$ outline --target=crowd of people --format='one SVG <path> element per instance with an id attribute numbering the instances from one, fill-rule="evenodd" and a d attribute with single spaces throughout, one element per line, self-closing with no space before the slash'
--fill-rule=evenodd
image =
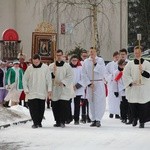
<path id="1" fill-rule="evenodd" d="M 29 62 L 25 62 L 25 55 L 20 53 L 19 52 L 18 59 L 13 61 L 14 62 L 4 61 L 0 61 L 0 104 L 3 104 L 4 107 L 9 107 L 14 105 L 21 104 L 24 106 L 26 106 L 25 99 L 25 94 L 23 90 L 23 86 L 22 81 L 24 72 L 30 64 Z"/>
<path id="2" fill-rule="evenodd" d="M 123 123 L 128 124 L 132 124 L 132 126 L 136 126 L 139 120 L 139 128 L 144 128 L 145 123 L 149 121 L 150 121 L 150 96 L 149 92 L 150 84 L 150 63 L 142 58 L 141 56 L 142 52 L 142 47 L 140 47 L 136 46 L 134 49 L 134 53 L 135 59 L 130 61 L 127 58 L 127 51 L 126 49 L 122 49 L 118 52 L 114 52 L 113 57 L 113 61 L 107 64 L 106 67 L 107 71 L 108 91 L 108 95 L 109 113 L 110 113 L 109 117 L 112 118 L 115 114 L 115 118 L 120 118 Z"/>
<path id="3" fill-rule="evenodd" d="M 39 54 L 35 54 L 32 59 L 32 63 L 26 63 L 24 55 L 22 54 L 10 65 L 2 61 L 0 63 L 0 102 L 3 106 L 8 107 L 15 105 L 20 104 L 29 108 L 30 114 L 33 121 L 32 128 L 42 127 L 42 121 L 44 114 L 46 101 L 48 109 L 49 108 L 50 101 L 55 122 L 54 127 L 61 127 L 63 128 L 73 120 L 75 125 L 79 125 L 81 123 L 91 123 L 89 127 L 100 127 L 102 122 L 106 107 L 106 95 L 108 100 L 109 112 L 109 117 L 119 119 L 126 124 L 132 124 L 132 126 L 136 126 L 139 120 L 139 128 L 143 128 L 146 122 L 150 121 L 150 95 L 149 91 L 150 87 L 150 63 L 142 58 L 141 57 L 141 47 L 135 47 L 134 50 L 135 59 L 130 61 L 127 58 L 127 49 L 122 49 L 113 53 L 113 60 L 106 65 L 102 57 L 98 57 L 95 49 L 92 46 L 89 51 L 84 50 L 81 54 L 81 59 L 76 55 L 72 55 L 68 63 L 64 59 L 63 51 L 59 49 L 56 52 L 56 60 L 49 65 L 43 63 Z"/>

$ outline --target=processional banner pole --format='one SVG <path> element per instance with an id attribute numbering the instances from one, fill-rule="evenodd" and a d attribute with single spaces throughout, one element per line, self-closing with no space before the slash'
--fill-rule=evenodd
<path id="1" fill-rule="evenodd" d="M 138 45 L 140 53 L 141 53 L 141 34 L 137 34 Z M 139 83 L 137 84 L 141 85 L 142 83 L 142 76 L 140 70 L 139 71 Z M 139 66 L 141 66 L 141 56 L 139 59 Z"/>

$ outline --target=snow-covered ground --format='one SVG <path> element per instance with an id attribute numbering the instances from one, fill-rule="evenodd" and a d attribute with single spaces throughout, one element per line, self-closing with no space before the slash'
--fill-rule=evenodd
<path id="1" fill-rule="evenodd" d="M 31 118 L 29 114 L 29 110 L 24 107 L 23 107 L 19 105 L 15 105 L 17 106 L 13 106 L 9 108 L 7 108 L 0 106 L 0 126 L 2 126 L 8 124 L 16 123 L 20 121 L 32 119 Z"/>
<path id="2" fill-rule="evenodd" d="M 129 125 L 126 125 L 120 122 L 120 120 L 108 118 L 108 111 L 106 111 L 105 115 L 102 121 L 102 127 L 99 128 L 95 127 L 89 127 L 90 124 L 85 124 L 75 125 L 72 123 L 64 128 L 54 128 L 53 126 L 54 122 L 52 112 L 51 110 L 46 109 L 45 114 L 45 120 L 43 120 L 43 128 L 31 129 L 32 121 L 25 124 L 14 125 L 8 128 L 2 129 L 0 131 L 0 150 L 150 150 L 150 123 L 146 123 L 146 127 L 143 129 L 139 129 L 137 125 L 137 127 L 133 127 Z"/>

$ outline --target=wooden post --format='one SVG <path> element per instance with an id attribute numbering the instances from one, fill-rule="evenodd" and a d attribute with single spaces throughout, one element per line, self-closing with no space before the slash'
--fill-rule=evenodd
<path id="1" fill-rule="evenodd" d="M 141 41 L 140 43 L 141 39 L 141 34 L 137 34 L 137 38 L 138 42 L 139 50 L 141 53 Z M 140 70 L 139 73 L 139 83 L 137 84 L 141 85 L 142 83 L 142 76 Z M 139 59 L 139 66 L 141 66 L 141 56 Z"/>

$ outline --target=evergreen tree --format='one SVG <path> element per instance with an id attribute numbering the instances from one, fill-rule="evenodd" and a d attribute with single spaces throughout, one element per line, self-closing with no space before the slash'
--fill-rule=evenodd
<path id="1" fill-rule="evenodd" d="M 80 60 L 81 60 L 81 55 L 82 51 L 86 50 L 82 48 L 78 45 L 79 46 L 76 46 L 72 51 L 71 49 L 68 53 L 69 56 L 75 55 L 73 54 L 77 55 Z"/>
<path id="2" fill-rule="evenodd" d="M 129 45 L 133 45 L 134 46 L 138 44 L 137 41 L 137 34 L 141 34 L 142 36 L 142 40 L 141 42 L 145 49 L 150 48 L 150 0 L 128 0 L 128 32 L 128 41 Z"/>

